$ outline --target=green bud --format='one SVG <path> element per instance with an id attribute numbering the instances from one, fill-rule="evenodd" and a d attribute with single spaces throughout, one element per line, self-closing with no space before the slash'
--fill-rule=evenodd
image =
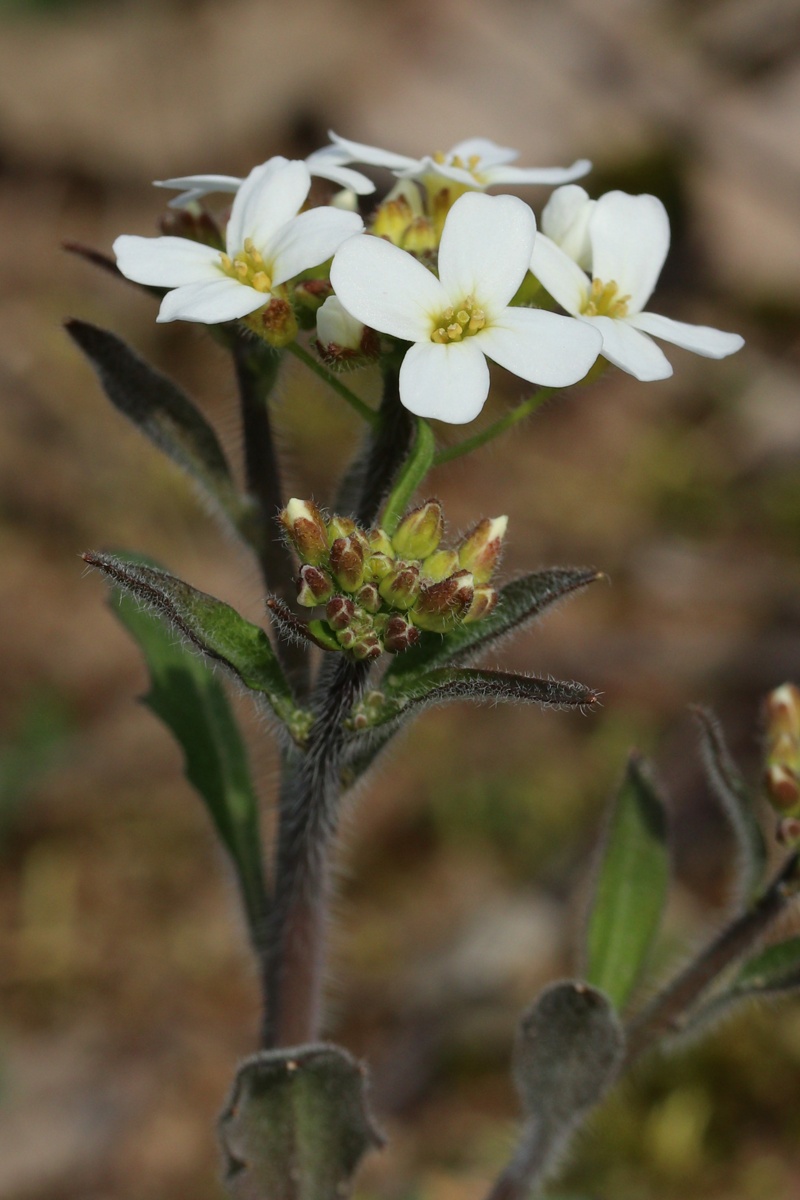
<path id="1" fill-rule="evenodd" d="M 312 608 L 329 600 L 334 590 L 333 581 L 325 570 L 310 563 L 305 563 L 301 568 L 299 574 L 297 600 L 303 606 Z"/>
<path id="2" fill-rule="evenodd" d="M 296 306 L 299 310 L 315 315 L 327 298 L 334 293 L 329 279 L 305 279 L 294 287 L 294 298 Z M 305 328 L 314 328 L 315 321 L 310 324 L 303 323 Z"/>
<path id="3" fill-rule="evenodd" d="M 424 559 L 433 553 L 437 548 L 444 532 L 444 518 L 441 504 L 436 500 L 428 500 L 422 505 L 409 512 L 400 523 L 392 539 L 392 544 L 396 553 L 402 557 L 414 559 Z"/>
<path id="4" fill-rule="evenodd" d="M 335 630 L 341 630 L 349 627 L 355 615 L 355 606 L 352 600 L 343 596 L 335 596 L 329 600 L 326 609 L 326 617 L 331 627 Z"/>
<path id="5" fill-rule="evenodd" d="M 420 635 L 419 630 L 402 617 L 396 615 L 389 618 L 384 631 L 384 648 L 391 653 L 400 653 L 419 642 Z"/>
<path id="6" fill-rule="evenodd" d="M 499 561 L 504 536 L 506 532 L 508 519 L 505 515 L 494 519 L 486 518 L 480 521 L 460 545 L 458 551 L 460 567 L 472 572 L 476 583 L 483 584 L 489 581 Z"/>
<path id="7" fill-rule="evenodd" d="M 394 559 L 383 552 L 375 552 L 370 555 L 366 561 L 365 566 L 365 574 L 368 580 L 379 581 L 385 578 L 395 570 L 396 566 Z"/>
<path id="8" fill-rule="evenodd" d="M 279 515 L 279 519 L 301 559 L 305 562 L 318 565 L 328 558 L 328 547 L 326 527 L 319 509 L 313 501 L 292 498 Z"/>
<path id="9" fill-rule="evenodd" d="M 334 514 L 327 523 L 327 533 L 329 546 L 339 538 L 347 537 L 354 534 L 356 530 L 356 524 L 352 519 Z"/>
<path id="10" fill-rule="evenodd" d="M 423 629 L 443 633 L 452 630 L 458 621 L 462 620 L 471 607 L 474 596 L 474 581 L 470 572 L 461 570 L 443 581 L 422 588 L 411 616 L 414 624 Z"/>
<path id="11" fill-rule="evenodd" d="M 351 648 L 351 655 L 358 660 L 369 660 L 379 657 L 383 649 L 379 638 L 374 632 L 370 632 L 361 636 Z"/>
<path id="12" fill-rule="evenodd" d="M 309 622 L 308 629 L 317 641 L 331 651 L 339 651 L 340 647 L 336 639 L 325 622 L 319 619 L 315 619 Z"/>
<path id="13" fill-rule="evenodd" d="M 383 529 L 377 528 L 368 531 L 367 538 L 371 552 L 379 552 L 391 558 L 394 558 L 394 551 L 391 540 Z"/>
<path id="14" fill-rule="evenodd" d="M 367 583 L 359 591 L 356 598 L 360 606 L 365 609 L 368 613 L 374 614 L 379 612 L 382 601 L 377 586 L 373 583 Z"/>
<path id="15" fill-rule="evenodd" d="M 336 640 L 343 649 L 348 650 L 352 649 L 357 640 L 359 635 L 352 629 L 347 628 L 340 631 L 336 634 Z"/>
<path id="16" fill-rule="evenodd" d="M 384 600 L 390 607 L 404 611 L 410 608 L 415 602 L 420 590 L 420 581 L 419 568 L 414 564 L 400 562 L 392 572 L 384 577 L 379 584 L 379 592 Z"/>
<path id="17" fill-rule="evenodd" d="M 438 550 L 426 558 L 422 564 L 422 575 L 433 582 L 439 582 L 451 575 L 459 569 L 459 558 L 457 552 L 453 550 Z"/>
<path id="18" fill-rule="evenodd" d="M 496 606 L 498 599 L 498 591 L 489 584 L 479 584 L 474 589 L 474 594 L 472 604 L 463 618 L 464 624 L 473 623 L 489 615 Z"/>
<path id="19" fill-rule="evenodd" d="M 337 538 L 330 547 L 330 566 L 336 580 L 343 589 L 348 592 L 356 592 L 361 586 L 364 580 L 364 553 L 360 540 L 354 535 Z"/>

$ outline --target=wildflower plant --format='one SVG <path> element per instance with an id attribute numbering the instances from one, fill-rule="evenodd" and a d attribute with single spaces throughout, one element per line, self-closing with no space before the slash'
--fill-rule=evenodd
<path id="1" fill-rule="evenodd" d="M 431 706 L 461 700 L 592 711 L 599 693 L 588 684 L 487 669 L 479 664 L 497 643 L 600 578 L 595 568 L 554 567 L 503 579 L 501 559 L 511 517 L 485 514 L 492 498 L 477 497 L 472 528 L 448 532 L 442 505 L 429 495 L 431 469 L 477 449 L 531 415 L 555 390 L 586 383 L 611 364 L 643 380 L 664 378 L 672 369 L 652 336 L 719 358 L 740 349 L 740 336 L 677 322 L 645 311 L 669 246 L 669 222 L 658 198 L 613 192 L 593 200 L 577 183 L 590 164 L 540 170 L 515 167 L 516 153 L 479 138 L 418 160 L 333 136 L 331 143 L 302 162 L 273 157 L 242 179 L 207 174 L 160 181 L 175 191 L 161 237 L 119 236 L 115 260 L 72 246 L 160 299 L 158 321 L 187 320 L 210 325 L 231 357 L 240 397 L 245 479 L 240 488 L 212 426 L 192 400 L 112 333 L 73 319 L 68 326 L 116 408 L 186 472 L 258 562 L 265 587 L 264 627 L 138 555 L 88 552 L 84 559 L 113 585 L 116 613 L 142 648 L 152 680 L 147 702 L 182 746 L 186 776 L 204 801 L 237 881 L 262 990 L 263 1014 L 258 1051 L 240 1066 L 219 1125 L 227 1188 L 239 1200 L 333 1200 L 347 1193 L 362 1155 L 382 1141 L 369 1108 L 364 1070 L 344 1049 L 322 1042 L 326 933 L 341 805 L 396 735 Z M 697 711 L 705 765 L 738 841 L 737 889 L 727 927 L 666 984 L 648 973 L 669 883 L 666 803 L 646 761 L 631 755 L 600 856 L 578 978 L 551 983 L 521 1019 L 512 1065 L 524 1116 L 519 1146 L 489 1194 L 495 1200 L 538 1195 L 574 1131 L 626 1070 L 655 1046 L 751 998 L 787 991 L 800 985 L 800 938 L 759 947 L 799 891 L 800 692 L 786 684 L 769 699 L 765 793 L 778 813 L 779 868 L 765 879 L 768 836 L 757 815 L 758 790 L 740 776 L 712 714 Z M 366 431 L 334 498 L 288 497 L 283 492 L 272 427 L 271 395 L 287 354 L 297 357 L 362 417 Z M 256 789 L 220 674 L 221 670 L 269 716 L 282 756 L 275 842 L 265 859 Z M 487 359 L 538 387 L 535 393 L 478 431 L 442 445 L 435 421 L 464 426 L 479 415 L 492 379 Z M 532 207 L 516 196 L 486 194 L 486 187 L 560 183 L 545 207 L 539 232 Z M 378 363 L 383 397 L 373 406 L 351 392 L 343 372 Z M 375 185 L 353 165 L 388 167 L 399 181 L 378 204 L 369 199 Z M 309 206 L 312 173 L 341 190 Z"/>

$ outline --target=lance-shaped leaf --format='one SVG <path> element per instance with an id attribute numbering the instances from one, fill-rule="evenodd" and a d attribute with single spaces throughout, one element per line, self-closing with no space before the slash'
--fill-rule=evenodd
<path id="1" fill-rule="evenodd" d="M 738 853 L 739 899 L 748 901 L 756 895 L 763 880 L 766 864 L 766 849 L 763 834 L 756 815 L 757 798 L 746 783 L 731 757 L 719 722 L 709 710 L 698 706 L 693 710 L 700 729 L 703 758 L 708 780 L 731 825 L 736 841 Z"/>
<path id="2" fill-rule="evenodd" d="M 413 684 L 415 678 L 424 674 L 432 668 L 471 662 L 499 640 L 526 625 L 563 598 L 582 589 L 603 576 L 594 569 L 576 568 L 554 568 L 536 572 L 512 581 L 502 588 L 495 609 L 479 621 L 460 626 L 446 635 L 423 633 L 418 645 L 397 656 L 383 678 L 383 687 L 388 691 L 398 688 L 405 690 Z"/>
<path id="3" fill-rule="evenodd" d="M 619 1020 L 607 996 L 583 982 L 565 981 L 548 987 L 521 1020 L 513 1061 L 514 1078 L 527 1119 L 519 1148 L 490 1193 L 491 1200 L 525 1197 L 547 1177 L 570 1135 L 616 1080 L 624 1050 L 624 1034 Z"/>
<path id="4" fill-rule="evenodd" d="M 285 725 L 295 739 L 301 743 L 310 726 L 311 716 L 296 706 L 292 692 L 265 631 L 242 618 L 232 607 L 157 568 L 121 556 L 91 552 L 84 555 L 85 561 L 168 622 L 207 658 L 224 666 L 245 686 L 264 695 L 275 714 Z"/>
<path id="5" fill-rule="evenodd" d="M 705 1030 L 743 1003 L 792 993 L 800 990 L 800 937 L 796 937 L 769 946 L 743 965 L 731 984 L 697 1010 L 685 1024 L 685 1028 L 692 1034 L 701 1028 Z"/>
<path id="6" fill-rule="evenodd" d="M 669 882 L 669 863 L 665 806 L 642 758 L 633 752 L 612 814 L 587 931 L 587 979 L 609 995 L 619 1010 L 623 1007 L 639 977 L 659 928 Z"/>
<path id="7" fill-rule="evenodd" d="M 245 1061 L 238 1071 L 229 1100 L 219 1122 L 219 1133 L 225 1157 L 225 1182 L 233 1200 L 343 1200 L 351 1191 L 353 1175 L 367 1150 L 381 1146 L 384 1140 L 373 1124 L 366 1100 L 365 1069 L 342 1049 L 328 1045 L 311 1045 L 293 1049 L 263 1052 Z"/>
<path id="8" fill-rule="evenodd" d="M 237 531 L 251 541 L 253 536 L 250 504 L 238 494 L 226 459 L 213 428 L 192 401 L 170 380 L 147 363 L 114 334 L 82 321 L 72 320 L 67 323 L 67 330 L 92 364 L 111 403 L 163 452 L 186 472 Z"/>
<path id="9" fill-rule="evenodd" d="M 206 664 L 196 655 L 177 642 L 172 631 L 155 615 L 148 612 L 131 596 L 114 589 L 111 608 L 137 642 L 145 658 L 150 677 L 150 689 L 143 701 L 169 728 L 183 750 L 185 775 L 204 801 L 218 833 L 232 861 L 243 899 L 253 944 L 257 950 L 263 947 L 268 905 L 262 869 L 258 800 L 250 778 L 246 750 L 223 688 Z"/>

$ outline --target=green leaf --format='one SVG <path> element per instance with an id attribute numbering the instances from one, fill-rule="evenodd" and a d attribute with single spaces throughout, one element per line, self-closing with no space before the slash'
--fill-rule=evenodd
<path id="1" fill-rule="evenodd" d="M 659 927 L 669 881 L 669 863 L 665 807 L 643 760 L 633 752 L 612 816 L 587 933 L 587 979 L 609 995 L 619 1010 L 623 1007 L 639 977 Z"/>
<path id="2" fill-rule="evenodd" d="M 111 403 L 154 444 L 187 473 L 239 533 L 252 541 L 250 504 L 237 493 L 228 463 L 212 427 L 190 399 L 170 380 L 138 356 L 119 337 L 83 321 L 71 320 L 65 328 L 92 364 Z"/>
<path id="3" fill-rule="evenodd" d="M 389 693 L 395 688 L 408 690 L 416 678 L 434 668 L 471 662 L 502 638 L 528 624 L 561 599 L 582 589 L 603 576 L 593 569 L 577 568 L 554 568 L 533 573 L 510 582 L 501 590 L 497 606 L 488 616 L 479 621 L 457 627 L 453 632 L 446 635 L 423 633 L 418 645 L 397 656 L 383 677 L 382 686 Z"/>
<path id="4" fill-rule="evenodd" d="M 800 937 L 794 937 L 783 942 L 771 945 L 746 963 L 741 969 L 732 986 L 732 990 L 737 992 L 760 993 L 777 992 L 795 989 L 800 986 Z"/>
<path id="5" fill-rule="evenodd" d="M 733 829 L 738 851 L 738 870 L 741 898 L 748 902 L 758 894 L 764 877 L 767 859 L 765 841 L 756 813 L 757 797 L 746 783 L 731 757 L 719 722 L 710 710 L 697 706 L 693 710 L 701 732 L 701 743 L 707 778 Z"/>
<path id="6" fill-rule="evenodd" d="M 384 1140 L 373 1124 L 366 1101 L 365 1069 L 344 1050 L 328 1045 L 312 1045 L 294 1049 L 263 1052 L 245 1061 L 239 1069 L 228 1102 L 219 1122 L 219 1134 L 225 1156 L 225 1182 L 234 1200 L 342 1200 L 351 1192 L 353 1175 L 367 1150 L 381 1146 Z"/>
<path id="7" fill-rule="evenodd" d="M 169 623 L 208 659 L 223 664 L 247 687 L 264 695 L 276 716 L 284 723 L 295 740 L 302 743 L 312 721 L 311 715 L 298 707 L 265 630 L 243 619 L 233 608 L 159 569 L 127 557 L 91 552 L 83 556 L 89 565 L 102 571 L 115 585 L 131 594 Z"/>
<path id="8" fill-rule="evenodd" d="M 267 911 L 267 897 L 263 876 L 258 801 L 250 777 L 245 747 L 223 688 L 202 659 L 177 643 L 173 633 L 158 617 L 144 610 L 135 598 L 115 589 L 112 593 L 112 610 L 142 649 L 149 671 L 151 687 L 143 701 L 170 729 L 184 752 L 184 774 L 202 798 L 233 865 L 240 887 L 254 945 L 259 948 L 263 941 Z"/>

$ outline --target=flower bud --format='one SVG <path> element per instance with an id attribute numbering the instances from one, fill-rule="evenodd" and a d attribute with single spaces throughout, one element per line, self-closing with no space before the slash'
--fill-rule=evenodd
<path id="1" fill-rule="evenodd" d="M 379 657 L 383 648 L 377 635 L 373 631 L 363 635 L 356 640 L 351 649 L 352 656 L 358 660 L 369 660 Z"/>
<path id="2" fill-rule="evenodd" d="M 354 535 L 335 539 L 330 548 L 330 566 L 336 580 L 344 590 L 351 593 L 357 591 L 361 586 L 364 580 L 364 553 L 360 540 Z"/>
<path id="3" fill-rule="evenodd" d="M 420 590 L 420 582 L 419 569 L 416 565 L 401 562 L 388 574 L 381 580 L 378 586 L 380 595 L 390 607 L 404 611 L 410 608 L 415 602 Z"/>
<path id="4" fill-rule="evenodd" d="M 328 601 L 334 590 L 333 581 L 325 570 L 307 562 L 301 568 L 299 574 L 297 599 L 299 604 L 306 607 L 315 607 Z"/>
<path id="5" fill-rule="evenodd" d="M 382 602 L 377 586 L 373 583 L 366 583 L 358 592 L 356 598 L 361 607 L 371 614 L 375 614 L 379 612 Z"/>
<path id="6" fill-rule="evenodd" d="M 299 282 L 294 289 L 294 297 L 297 307 L 302 311 L 317 315 L 332 296 L 333 289 L 328 279 L 309 279 Z"/>
<path id="7" fill-rule="evenodd" d="M 782 813 L 789 813 L 800 804 L 800 690 L 793 684 L 787 683 L 771 692 L 765 703 L 766 723 L 766 749 L 765 780 L 769 801 Z"/>
<path id="8" fill-rule="evenodd" d="M 298 326 L 294 311 L 289 301 L 274 295 L 265 306 L 242 318 L 244 324 L 270 345 L 276 348 L 283 348 L 295 340 L 298 332 Z"/>
<path id="9" fill-rule="evenodd" d="M 401 180 L 375 212 L 372 218 L 370 232 L 376 236 L 386 239 L 402 248 L 406 232 L 414 219 L 421 214 L 421 203 L 418 191 L 411 181 Z"/>
<path id="10" fill-rule="evenodd" d="M 480 584 L 475 587 L 473 600 L 469 609 L 462 619 L 466 625 L 480 620 L 489 615 L 496 606 L 498 599 L 498 591 L 489 584 Z"/>
<path id="11" fill-rule="evenodd" d="M 458 554 L 453 550 L 438 550 L 426 558 L 422 564 L 422 575 L 433 582 L 439 582 L 451 575 L 459 569 L 459 561 Z"/>
<path id="12" fill-rule="evenodd" d="M 336 639 L 342 649 L 349 650 L 354 646 L 359 637 L 355 631 L 349 628 L 345 628 L 336 634 Z"/>
<path id="13" fill-rule="evenodd" d="M 326 528 L 320 511 L 313 501 L 293 498 L 279 515 L 279 519 L 301 559 L 305 562 L 318 565 L 328 558 L 328 545 Z"/>
<path id="14" fill-rule="evenodd" d="M 348 312 L 337 296 L 330 294 L 317 312 L 317 337 L 322 346 L 334 351 L 350 350 L 355 352 L 360 351 L 365 326 Z"/>
<path id="15" fill-rule="evenodd" d="M 355 615 L 355 606 L 352 600 L 343 596 L 335 596 L 329 600 L 326 609 L 326 617 L 330 626 L 335 630 L 339 631 L 349 627 Z"/>
<path id="16" fill-rule="evenodd" d="M 334 514 L 327 523 L 327 532 L 329 545 L 333 543 L 337 538 L 350 537 L 356 532 L 356 526 L 355 521 L 347 517 Z"/>
<path id="17" fill-rule="evenodd" d="M 384 530 L 380 528 L 368 530 L 367 539 L 371 552 L 379 552 L 389 557 L 394 557 L 394 551 L 391 540 Z"/>
<path id="18" fill-rule="evenodd" d="M 442 633 L 451 631 L 457 622 L 464 617 L 471 607 L 474 596 L 474 581 L 471 572 L 462 570 L 442 581 L 423 588 L 411 615 L 414 624 L 423 629 Z"/>
<path id="19" fill-rule="evenodd" d="M 365 569 L 366 577 L 371 580 L 378 581 L 382 580 L 394 571 L 396 565 L 393 558 L 386 554 L 381 552 L 375 552 L 370 555 L 365 564 Z"/>
<path id="20" fill-rule="evenodd" d="M 492 519 L 485 518 L 478 523 L 459 546 L 458 553 L 460 566 L 473 574 L 476 583 L 483 584 L 489 581 L 498 563 L 508 522 L 507 515 Z"/>
<path id="21" fill-rule="evenodd" d="M 398 616 L 392 616 L 387 623 L 384 632 L 384 649 L 391 653 L 400 653 L 418 643 L 420 636 L 419 630 L 402 617 Z"/>
<path id="22" fill-rule="evenodd" d="M 441 504 L 436 500 L 429 500 L 420 506 L 412 510 L 403 518 L 392 538 L 392 544 L 396 553 L 401 557 L 415 559 L 425 559 L 436 550 L 444 533 L 444 518 Z"/>

